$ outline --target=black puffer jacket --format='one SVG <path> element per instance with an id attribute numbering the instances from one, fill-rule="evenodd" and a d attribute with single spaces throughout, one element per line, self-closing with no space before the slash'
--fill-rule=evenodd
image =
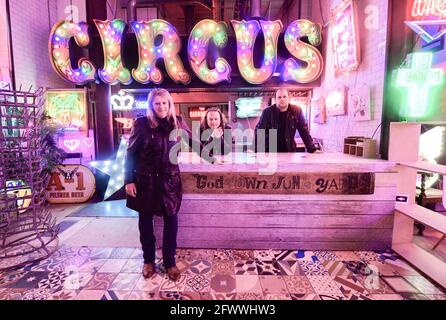
<path id="1" fill-rule="evenodd" d="M 182 199 L 182 187 L 179 166 L 171 162 L 169 158 L 170 150 L 179 142 L 175 141 L 169 141 L 169 136 L 174 127 L 173 123 L 169 122 L 165 119 L 160 120 L 158 128 L 151 128 L 147 117 L 140 117 L 135 120 L 129 140 L 125 164 L 125 184 L 132 183 L 136 183 L 136 197 L 127 196 L 127 207 L 145 214 L 160 215 L 174 215 L 178 213 Z M 181 129 L 185 129 L 191 139 L 190 131 L 179 116 L 178 119 Z"/>
<path id="2" fill-rule="evenodd" d="M 286 112 L 287 114 L 287 119 L 285 131 L 285 137 L 288 152 L 296 152 L 297 150 L 296 143 L 294 139 L 296 131 L 298 131 L 305 145 L 307 152 L 314 153 L 317 149 L 314 145 L 312 137 L 310 135 L 308 127 L 301 108 L 290 104 Z M 279 123 L 279 113 L 280 111 L 275 104 L 263 110 L 263 111 L 256 127 L 256 133 L 255 137 L 257 138 L 257 129 L 265 129 L 265 144 L 263 149 L 263 141 L 256 141 L 256 151 L 260 150 L 265 150 L 265 152 L 269 152 L 269 129 L 278 129 Z"/>

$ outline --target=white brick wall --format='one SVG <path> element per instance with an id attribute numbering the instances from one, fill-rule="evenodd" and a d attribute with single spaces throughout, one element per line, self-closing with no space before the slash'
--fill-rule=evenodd
<path id="1" fill-rule="evenodd" d="M 14 66 L 17 89 L 21 84 L 23 89 L 27 90 L 32 85 L 34 89 L 38 87 L 59 88 L 69 88 L 74 86 L 58 76 L 52 68 L 48 54 L 48 40 L 50 30 L 56 21 L 65 17 L 59 17 L 57 13 L 57 0 L 41 1 L 43 0 L 11 0 L 10 4 L 12 35 Z"/>
<path id="2" fill-rule="evenodd" d="M 370 137 L 381 122 L 382 114 L 383 96 L 385 69 L 385 48 L 388 5 L 388 0 L 358 0 L 357 4 L 361 52 L 362 61 L 357 71 L 353 72 L 350 75 L 335 79 L 334 75 L 333 58 L 331 40 L 331 27 L 328 25 L 328 33 L 325 33 L 324 44 L 325 69 L 322 79 L 321 87 L 314 90 L 313 94 L 315 98 L 326 97 L 327 93 L 338 85 L 343 84 L 352 91 L 365 84 L 372 88 L 372 121 L 355 121 L 349 104 L 348 115 L 335 117 L 327 117 L 327 123 L 322 125 L 312 124 L 312 136 L 323 139 L 326 152 L 343 152 L 343 139 L 348 136 L 361 136 Z M 369 5 L 376 5 L 379 9 L 379 30 L 368 30 L 363 23 L 366 19 L 365 9 Z M 334 9 L 341 0 L 322 0 L 324 19 L 327 23 L 331 11 L 326 8 Z M 316 0 L 312 7 L 312 21 L 322 23 L 321 14 Z M 378 129 L 375 137 L 379 148 L 380 129 Z"/>

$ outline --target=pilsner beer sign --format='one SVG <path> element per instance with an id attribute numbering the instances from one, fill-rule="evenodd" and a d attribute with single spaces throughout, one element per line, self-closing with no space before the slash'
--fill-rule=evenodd
<path id="1" fill-rule="evenodd" d="M 46 191 L 46 198 L 51 203 L 82 203 L 87 201 L 92 197 L 95 192 L 95 178 L 92 172 L 89 168 L 82 165 L 59 165 L 52 173 Z"/>
<path id="2" fill-rule="evenodd" d="M 226 173 L 182 173 L 183 187 L 184 193 L 215 194 L 334 194 L 365 195 L 374 193 L 375 178 L 374 173 L 277 173 L 276 175 L 268 176 L 261 175 L 254 173 L 232 173 L 229 175 Z"/>

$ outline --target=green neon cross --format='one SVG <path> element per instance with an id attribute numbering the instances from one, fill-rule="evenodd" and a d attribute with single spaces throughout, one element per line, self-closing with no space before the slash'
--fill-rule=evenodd
<path id="1" fill-rule="evenodd" d="M 396 85 L 399 87 L 403 87 L 407 88 L 407 92 L 408 110 L 402 110 L 401 114 L 411 117 L 418 117 L 423 116 L 426 112 L 429 93 L 429 88 L 431 87 L 441 85 L 443 74 L 443 69 L 432 69 L 432 53 L 412 53 L 407 56 L 407 60 L 409 67 L 408 69 L 400 69 L 396 70 Z"/>

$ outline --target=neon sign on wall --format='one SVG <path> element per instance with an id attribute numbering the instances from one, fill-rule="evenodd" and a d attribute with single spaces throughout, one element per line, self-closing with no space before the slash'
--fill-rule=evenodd
<path id="1" fill-rule="evenodd" d="M 112 85 L 118 83 L 129 84 L 133 79 L 142 84 L 152 83 L 159 84 L 164 80 L 161 71 L 156 65 L 159 61 L 163 62 L 168 75 L 174 82 L 187 85 L 192 78 L 180 58 L 181 40 L 176 30 L 169 22 L 159 19 L 147 21 L 133 21 L 129 23 L 135 33 L 138 43 L 139 63 L 137 69 L 129 70 L 123 64 L 121 52 L 126 26 L 121 19 L 109 21 L 93 20 L 99 31 L 104 53 L 104 66 L 98 70 L 91 60 L 83 58 L 78 61 L 79 68 L 72 70 L 69 44 L 72 37 L 81 48 L 91 45 L 87 24 L 83 22 L 77 23 L 60 21 L 52 29 L 49 40 L 49 55 L 53 68 L 65 80 L 80 85 L 95 81 L 98 77 L 104 82 Z M 323 69 L 323 58 L 316 46 L 320 45 L 322 40 L 322 26 L 307 20 L 296 20 L 288 26 L 285 36 L 285 45 L 291 56 L 282 66 L 278 66 L 277 53 L 279 34 L 283 27 L 281 21 L 239 21 L 231 20 L 235 32 L 237 44 L 237 65 L 244 80 L 252 84 L 264 84 L 280 67 L 282 79 L 299 83 L 308 83 L 319 79 Z M 209 43 L 211 39 L 217 47 L 225 47 L 227 40 L 227 26 L 222 22 L 202 20 L 194 27 L 188 41 L 188 61 L 194 74 L 202 81 L 209 84 L 216 84 L 223 81 L 230 82 L 231 69 L 224 57 L 218 57 L 214 62 L 215 68 L 210 70 L 207 61 Z M 262 65 L 258 68 L 254 67 L 253 58 L 253 48 L 260 31 L 264 33 L 265 49 Z M 156 37 L 162 37 L 160 45 L 155 45 Z M 304 43 L 301 39 L 306 36 L 311 44 Z M 295 59 L 303 61 L 299 64 Z"/>
<path id="2" fill-rule="evenodd" d="M 79 131 L 86 131 L 87 127 L 86 115 L 87 113 L 87 97 L 86 90 L 82 89 L 74 89 L 72 90 L 48 90 L 46 93 L 46 110 L 48 114 L 52 119 L 52 121 L 63 127 L 66 130 Z"/>
<path id="3" fill-rule="evenodd" d="M 419 17 L 424 17 L 435 16 L 441 18 L 446 18 L 446 0 L 414 0 L 414 1 L 411 13 L 412 17 L 416 18 Z"/>

